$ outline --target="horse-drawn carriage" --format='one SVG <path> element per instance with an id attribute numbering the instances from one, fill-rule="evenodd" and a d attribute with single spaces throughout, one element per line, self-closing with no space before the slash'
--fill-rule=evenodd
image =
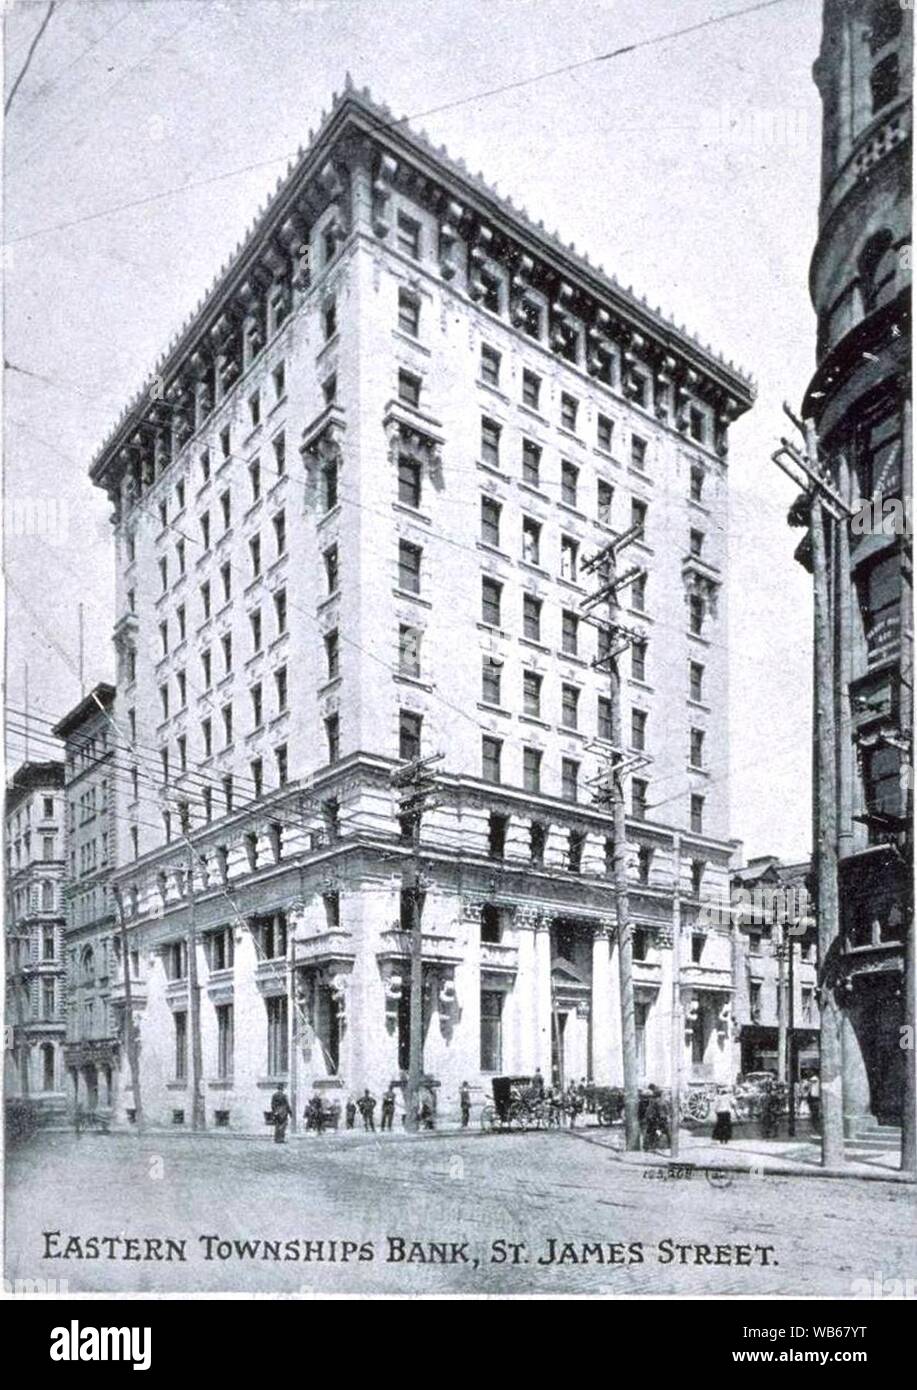
<path id="1" fill-rule="evenodd" d="M 543 1079 L 539 1073 L 534 1076 L 508 1076 L 492 1078 L 493 1103 L 487 1103 L 482 1107 L 480 1121 L 482 1129 L 516 1128 L 522 1130 L 533 1127 L 540 1127 L 548 1122 L 548 1106 L 545 1099 Z"/>

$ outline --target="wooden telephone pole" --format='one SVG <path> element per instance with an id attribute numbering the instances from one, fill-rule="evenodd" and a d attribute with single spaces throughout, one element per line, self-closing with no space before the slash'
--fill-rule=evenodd
<path id="1" fill-rule="evenodd" d="M 203 1131 L 206 1126 L 205 1108 L 202 1091 L 202 1048 L 200 1018 L 200 987 L 197 964 L 197 949 L 195 871 L 196 855 L 189 836 L 190 824 L 190 814 L 186 806 L 181 806 L 180 811 L 182 826 L 182 834 L 187 850 L 186 875 L 186 894 L 188 909 L 188 932 L 187 937 L 189 1004 L 189 1020 L 191 1036 L 191 1114 L 193 1131 Z"/>
<path id="2" fill-rule="evenodd" d="M 410 825 L 411 849 L 406 886 L 411 910 L 410 965 L 409 1069 L 405 1100 L 405 1128 L 414 1133 L 419 1125 L 419 1097 L 423 1081 L 423 939 L 422 935 L 423 883 L 421 864 L 421 828 L 423 811 L 431 808 L 436 782 L 429 769 L 444 756 L 440 753 L 424 759 L 411 760 L 391 773 L 391 785 L 400 791 L 400 817 L 402 825 Z"/>
<path id="3" fill-rule="evenodd" d="M 844 1162 L 843 1125 L 843 1094 L 841 1048 L 841 1011 L 832 982 L 838 937 L 837 760 L 834 678 L 833 611 L 831 602 L 829 553 L 833 555 L 836 526 L 847 524 L 851 509 L 825 475 L 818 457 L 818 439 L 813 421 L 800 422 L 786 405 L 785 412 L 804 436 L 804 452 L 784 439 L 772 458 L 805 493 L 809 504 L 809 527 L 814 585 L 816 836 L 814 848 L 816 883 L 821 1016 L 820 1067 L 822 1165 L 837 1166 Z"/>
<path id="4" fill-rule="evenodd" d="M 121 929 L 122 978 L 124 991 L 123 1020 L 124 1041 L 131 1081 L 135 1127 L 138 1134 L 143 1133 L 143 1123 L 139 1055 L 133 1014 L 132 989 L 126 914 L 121 890 L 115 887 L 114 892 Z"/>
<path id="5" fill-rule="evenodd" d="M 636 566 L 619 576 L 617 572 L 617 553 L 642 535 L 642 525 L 638 524 L 613 539 L 581 566 L 586 573 L 597 572 L 600 587 L 583 601 L 582 606 L 590 612 L 602 603 L 608 607 L 606 620 L 594 620 L 607 646 L 592 662 L 594 669 L 607 671 L 609 676 L 611 761 L 607 776 L 600 778 L 596 798 L 611 805 L 613 820 L 613 875 L 618 947 L 624 1091 L 625 1146 L 627 1150 L 638 1150 L 640 1143 L 636 1032 L 633 980 L 633 934 L 629 913 L 627 838 L 624 777 L 626 770 L 634 771 L 624 756 L 621 697 L 621 681 L 617 657 L 642 635 L 620 625 L 615 618 L 619 592 L 644 574 L 645 570 Z"/>

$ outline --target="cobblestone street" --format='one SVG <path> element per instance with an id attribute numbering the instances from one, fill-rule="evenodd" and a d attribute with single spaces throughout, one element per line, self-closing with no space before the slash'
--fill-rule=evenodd
<path id="1" fill-rule="evenodd" d="M 893 1280 L 914 1282 L 913 1188 L 884 1182 L 734 1174 L 670 1176 L 669 1169 L 624 1165 L 603 1146 L 569 1133 L 487 1134 L 297 1138 L 281 1148 L 265 1140 L 216 1137 L 45 1134 L 7 1154 L 6 1279 L 67 1280 L 69 1291 L 355 1293 L 689 1294 L 875 1296 Z"/>

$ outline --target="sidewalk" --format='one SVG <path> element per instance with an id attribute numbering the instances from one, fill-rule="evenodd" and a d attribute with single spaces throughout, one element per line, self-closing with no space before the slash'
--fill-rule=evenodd
<path id="1" fill-rule="evenodd" d="M 914 1183 L 914 1177 L 899 1171 L 900 1155 L 894 1150 L 872 1151 L 858 1147 L 854 1140 L 845 1143 L 846 1162 L 843 1167 L 825 1168 L 821 1166 L 820 1145 L 817 1136 L 803 1136 L 792 1139 L 765 1139 L 752 1136 L 739 1136 L 726 1145 L 715 1143 L 707 1135 L 699 1135 L 683 1128 L 679 1135 L 679 1156 L 673 1160 L 667 1152 L 624 1152 L 621 1128 L 606 1130 L 583 1127 L 572 1131 L 577 1137 L 609 1149 L 619 1161 L 640 1167 L 679 1165 L 759 1176 L 782 1174 Z"/>

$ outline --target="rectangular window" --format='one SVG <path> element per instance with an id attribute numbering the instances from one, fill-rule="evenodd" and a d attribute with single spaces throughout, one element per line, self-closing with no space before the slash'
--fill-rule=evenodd
<path id="1" fill-rule="evenodd" d="M 634 819 L 645 820 L 647 813 L 647 805 L 648 783 L 644 780 L 632 777 L 631 786 L 631 812 Z"/>
<path id="2" fill-rule="evenodd" d="M 337 377 L 336 373 L 332 373 L 322 382 L 322 394 L 326 406 L 333 404 L 337 397 Z"/>
<path id="3" fill-rule="evenodd" d="M 541 750 L 527 747 L 523 749 L 523 783 L 525 791 L 533 793 L 541 793 L 541 772 L 542 754 Z"/>
<path id="4" fill-rule="evenodd" d="M 597 518 L 602 524 L 611 525 L 613 494 L 613 486 L 600 478 L 597 485 Z"/>
<path id="5" fill-rule="evenodd" d="M 275 538 L 276 553 L 278 557 L 284 553 L 286 548 L 285 511 L 280 511 L 273 517 L 272 522 Z"/>
<path id="6" fill-rule="evenodd" d="M 260 574 L 261 570 L 261 547 L 260 536 L 256 535 L 250 539 L 249 545 L 253 578 L 257 578 Z"/>
<path id="7" fill-rule="evenodd" d="M 540 674 L 530 671 L 523 671 L 523 711 L 526 716 L 539 719 L 541 715 L 541 694 L 543 682 L 543 678 Z"/>
<path id="8" fill-rule="evenodd" d="M 564 728 L 573 729 L 578 728 L 578 714 L 579 692 L 578 688 L 564 683 L 562 690 L 561 722 Z"/>
<path id="9" fill-rule="evenodd" d="M 482 662 L 482 702 L 498 706 L 501 702 L 502 663 L 484 655 Z"/>
<path id="10" fill-rule="evenodd" d="M 415 714 L 412 710 L 402 709 L 397 718 L 397 754 L 405 763 L 412 763 L 421 756 L 421 731 L 424 724 L 421 714 Z"/>
<path id="11" fill-rule="evenodd" d="M 528 641 L 541 642 L 541 626 L 542 600 L 530 594 L 524 594 L 523 599 L 523 635 Z"/>
<path id="12" fill-rule="evenodd" d="M 690 815 L 691 831 L 696 834 L 703 834 L 704 828 L 704 796 L 692 793 L 690 805 Z"/>
<path id="13" fill-rule="evenodd" d="M 645 711 L 634 709 L 631 713 L 631 747 L 638 751 L 644 751 L 646 747 L 646 732 L 648 716 Z"/>
<path id="14" fill-rule="evenodd" d="M 703 634 L 704 616 L 704 601 L 702 595 L 692 594 L 689 598 L 689 631 L 695 635 Z"/>
<path id="15" fill-rule="evenodd" d="M 421 499 L 421 486 L 422 471 L 419 462 L 403 455 L 399 457 L 398 472 L 398 502 L 416 509 L 420 507 Z"/>
<path id="16" fill-rule="evenodd" d="M 203 616 L 205 621 L 211 617 L 211 587 L 209 581 L 206 581 L 201 585 L 200 592 Z"/>
<path id="17" fill-rule="evenodd" d="M 339 580 L 339 558 L 337 545 L 333 545 L 325 551 L 323 556 L 325 572 L 327 593 L 331 595 L 337 591 Z"/>
<path id="18" fill-rule="evenodd" d="M 482 771 L 483 779 L 491 783 L 501 783 L 501 765 L 502 741 L 485 735 L 482 740 Z"/>
<path id="19" fill-rule="evenodd" d="M 482 1072 L 498 1074 L 503 1071 L 502 1046 L 502 1012 L 504 996 L 501 991 L 482 990 L 480 998 L 480 1068 Z"/>
<path id="20" fill-rule="evenodd" d="M 275 401 L 281 400 L 285 394 L 286 387 L 285 376 L 285 365 L 282 361 L 274 369 L 272 373 Z"/>
<path id="21" fill-rule="evenodd" d="M 227 562 L 221 566 L 220 571 L 222 590 L 222 596 L 224 603 L 230 600 L 232 592 L 232 571 L 230 562 Z"/>
<path id="22" fill-rule="evenodd" d="M 631 466 L 638 471 L 645 471 L 647 449 L 647 445 L 646 441 L 637 435 L 633 435 L 631 442 Z"/>
<path id="23" fill-rule="evenodd" d="M 611 741 L 613 736 L 612 731 L 612 707 L 611 700 L 604 696 L 598 696 L 597 730 L 598 737 L 604 740 Z"/>
<path id="24" fill-rule="evenodd" d="M 486 383 L 495 387 L 499 385 L 501 358 L 501 354 L 493 348 L 485 344 L 481 347 L 481 379 Z"/>
<path id="25" fill-rule="evenodd" d="M 420 242 L 421 228 L 419 223 L 403 213 L 399 213 L 397 219 L 396 236 L 398 249 L 414 259 L 420 259 Z"/>
<path id="26" fill-rule="evenodd" d="M 288 751 L 286 745 L 280 745 L 275 750 L 275 764 L 278 786 L 282 787 L 286 785 L 288 780 Z"/>
<path id="27" fill-rule="evenodd" d="M 222 636 L 221 642 L 224 664 L 224 670 L 227 674 L 232 670 L 233 660 L 232 636 L 230 632 Z"/>
<path id="28" fill-rule="evenodd" d="M 398 399 L 411 407 L 419 407 L 421 390 L 421 379 L 413 373 L 403 370 L 398 371 Z"/>
<path id="29" fill-rule="evenodd" d="M 265 1001 L 267 1020 L 267 1072 L 269 1077 L 285 1076 L 288 1070 L 288 1000 L 286 995 L 269 996 Z"/>
<path id="30" fill-rule="evenodd" d="M 526 334 L 539 341 L 542 334 L 542 311 L 540 305 L 531 299 L 522 299 L 519 305 L 521 323 L 520 325 Z"/>
<path id="31" fill-rule="evenodd" d="M 231 1079 L 233 1074 L 233 1004 L 222 1004 L 215 1007 L 217 1030 L 217 1079 L 224 1080 Z"/>
<path id="32" fill-rule="evenodd" d="M 523 403 L 532 409 L 538 410 L 540 397 L 541 379 L 537 374 L 527 369 L 523 369 L 522 394 Z"/>
<path id="33" fill-rule="evenodd" d="M 501 608 L 502 586 L 499 582 L 485 576 L 482 580 L 482 622 L 490 626 L 499 627 L 501 618 Z"/>
<path id="34" fill-rule="evenodd" d="M 568 536 L 563 536 L 561 540 L 561 576 L 568 581 L 576 582 L 578 575 L 578 561 L 579 545 L 576 540 Z"/>
<path id="35" fill-rule="evenodd" d="M 175 1011 L 173 1015 L 174 1069 L 174 1077 L 176 1081 L 185 1081 L 187 1077 L 187 1011 Z"/>
<path id="36" fill-rule="evenodd" d="M 700 557 L 702 554 L 705 536 L 703 532 L 697 529 L 692 528 L 689 532 L 689 551 L 691 556 Z"/>
<path id="37" fill-rule="evenodd" d="M 580 763 L 574 759 L 564 758 L 561 765 L 562 777 L 562 798 L 568 801 L 578 801 Z"/>
<path id="38" fill-rule="evenodd" d="M 645 529 L 648 511 L 648 504 L 644 501 L 634 498 L 631 503 L 631 526 L 640 528 L 639 535 L 639 539 L 645 539 Z"/>
<path id="39" fill-rule="evenodd" d="M 332 298 L 324 303 L 322 322 L 325 341 L 329 341 L 337 333 L 337 324 L 336 301 Z"/>
<path id="40" fill-rule="evenodd" d="M 274 594 L 275 621 L 276 625 L 277 637 L 286 632 L 287 620 L 287 603 L 285 590 L 281 589 Z"/>
<path id="41" fill-rule="evenodd" d="M 212 754 L 213 749 L 212 736 L 212 722 L 210 717 L 202 721 L 201 727 L 204 756 L 208 759 Z"/>
<path id="42" fill-rule="evenodd" d="M 651 847 L 642 845 L 638 847 L 638 878 L 640 883 L 649 885 L 651 873 L 653 857 L 653 851 Z"/>
<path id="43" fill-rule="evenodd" d="M 272 442 L 276 472 L 282 477 L 285 472 L 285 463 L 286 459 L 285 450 L 285 434 L 282 432 L 276 436 Z"/>
<path id="44" fill-rule="evenodd" d="M 250 773 L 253 786 L 253 795 L 255 799 L 259 799 L 263 794 L 263 760 L 259 758 L 252 761 L 250 767 Z"/>
<path id="45" fill-rule="evenodd" d="M 421 561 L 422 549 L 405 541 L 399 541 L 399 560 L 398 583 L 400 589 L 408 593 L 419 594 L 421 590 Z"/>
<path id="46" fill-rule="evenodd" d="M 540 484 L 540 467 L 542 450 L 533 440 L 523 439 L 522 452 L 522 481 L 531 486 L 537 488 Z"/>
<path id="47" fill-rule="evenodd" d="M 537 566 L 540 562 L 540 548 L 541 524 L 529 517 L 524 517 L 522 524 L 522 557 L 525 562 Z"/>
<path id="48" fill-rule="evenodd" d="M 561 425 L 570 432 L 576 432 L 578 410 L 578 402 L 576 398 L 568 393 L 561 393 Z"/>
<path id="49" fill-rule="evenodd" d="M 261 650 L 262 644 L 262 628 L 261 613 L 259 608 L 249 613 L 249 619 L 253 654 L 257 653 Z"/>
<path id="50" fill-rule="evenodd" d="M 419 679 L 421 674 L 420 651 L 420 632 L 416 627 L 405 625 L 399 625 L 399 673 L 412 678 Z"/>
<path id="51" fill-rule="evenodd" d="M 481 421 L 481 458 L 484 463 L 495 468 L 499 468 L 500 458 L 500 444 L 501 428 L 499 424 L 489 418 L 483 417 Z"/>
<path id="52" fill-rule="evenodd" d="M 579 616 L 571 610 L 562 610 L 562 650 L 565 655 L 577 656 L 578 651 Z"/>
<path id="53" fill-rule="evenodd" d="M 499 280 L 492 276 L 482 272 L 479 278 L 482 306 L 493 313 L 497 314 L 501 313 L 501 288 Z"/>
<path id="54" fill-rule="evenodd" d="M 698 502 L 702 500 L 705 478 L 705 471 L 702 466 L 697 465 L 691 467 L 690 474 L 690 489 L 689 494 L 691 499 Z"/>
<path id="55" fill-rule="evenodd" d="M 630 591 L 631 595 L 631 606 L 635 611 L 644 612 L 646 608 L 646 574 L 640 574 L 632 582 Z"/>
<path id="56" fill-rule="evenodd" d="M 600 449 L 610 453 L 612 449 L 613 437 L 613 421 L 608 417 L 600 413 L 597 418 L 597 444 Z"/>
<path id="57" fill-rule="evenodd" d="M 274 673 L 275 690 L 277 710 L 278 714 L 285 712 L 288 705 L 288 692 L 287 669 L 285 666 L 277 669 Z"/>
<path id="58" fill-rule="evenodd" d="M 704 665 L 696 662 L 689 662 L 689 684 L 690 698 L 695 701 L 699 702 L 703 700 Z"/>
<path id="59" fill-rule="evenodd" d="M 210 548 L 210 517 L 209 512 L 204 512 L 200 519 L 201 538 L 202 548 L 205 551 Z"/>
<path id="60" fill-rule="evenodd" d="M 340 673 L 339 650 L 339 635 L 336 628 L 324 635 L 324 645 L 326 660 L 326 680 L 336 680 Z"/>
<path id="61" fill-rule="evenodd" d="M 329 763 L 336 763 L 340 756 L 340 733 L 339 716 L 335 714 L 324 719 Z"/>
<path id="62" fill-rule="evenodd" d="M 419 333 L 420 301 L 412 293 L 400 288 L 398 296 L 398 325 L 401 330 L 412 337 L 417 337 Z"/>
<path id="63" fill-rule="evenodd" d="M 500 542 L 500 526 L 501 504 L 493 498 L 486 496 L 481 497 L 481 540 L 486 544 L 499 548 Z"/>
<path id="64" fill-rule="evenodd" d="M 248 403 L 250 416 L 250 423 L 253 428 L 257 427 L 260 423 L 261 417 L 260 393 L 256 391 L 249 399 Z"/>
<path id="65" fill-rule="evenodd" d="M 561 468 L 561 499 L 564 504 L 575 508 L 577 504 L 579 469 L 569 461 L 562 461 Z"/>
<path id="66" fill-rule="evenodd" d="M 691 406 L 689 413 L 689 431 L 692 439 L 700 443 L 704 442 L 706 438 L 706 418 L 703 411 L 696 407 Z"/>
<path id="67" fill-rule="evenodd" d="M 701 768 L 704 764 L 704 731 L 697 728 L 692 727 L 690 731 L 690 752 L 689 757 L 691 766 L 695 768 Z"/>
<path id="68" fill-rule="evenodd" d="M 502 859 L 505 854 L 506 839 L 509 817 L 501 814 L 492 813 L 489 818 L 488 826 L 489 834 L 489 844 L 488 849 L 489 857 L 493 859 Z"/>
<path id="69" fill-rule="evenodd" d="M 222 707 L 221 713 L 224 736 L 224 745 L 228 747 L 233 743 L 233 715 L 232 704 Z"/>
<path id="70" fill-rule="evenodd" d="M 251 493 L 251 499 L 253 503 L 259 500 L 261 493 L 261 469 L 259 460 L 255 459 L 249 466 L 249 474 Z"/>

